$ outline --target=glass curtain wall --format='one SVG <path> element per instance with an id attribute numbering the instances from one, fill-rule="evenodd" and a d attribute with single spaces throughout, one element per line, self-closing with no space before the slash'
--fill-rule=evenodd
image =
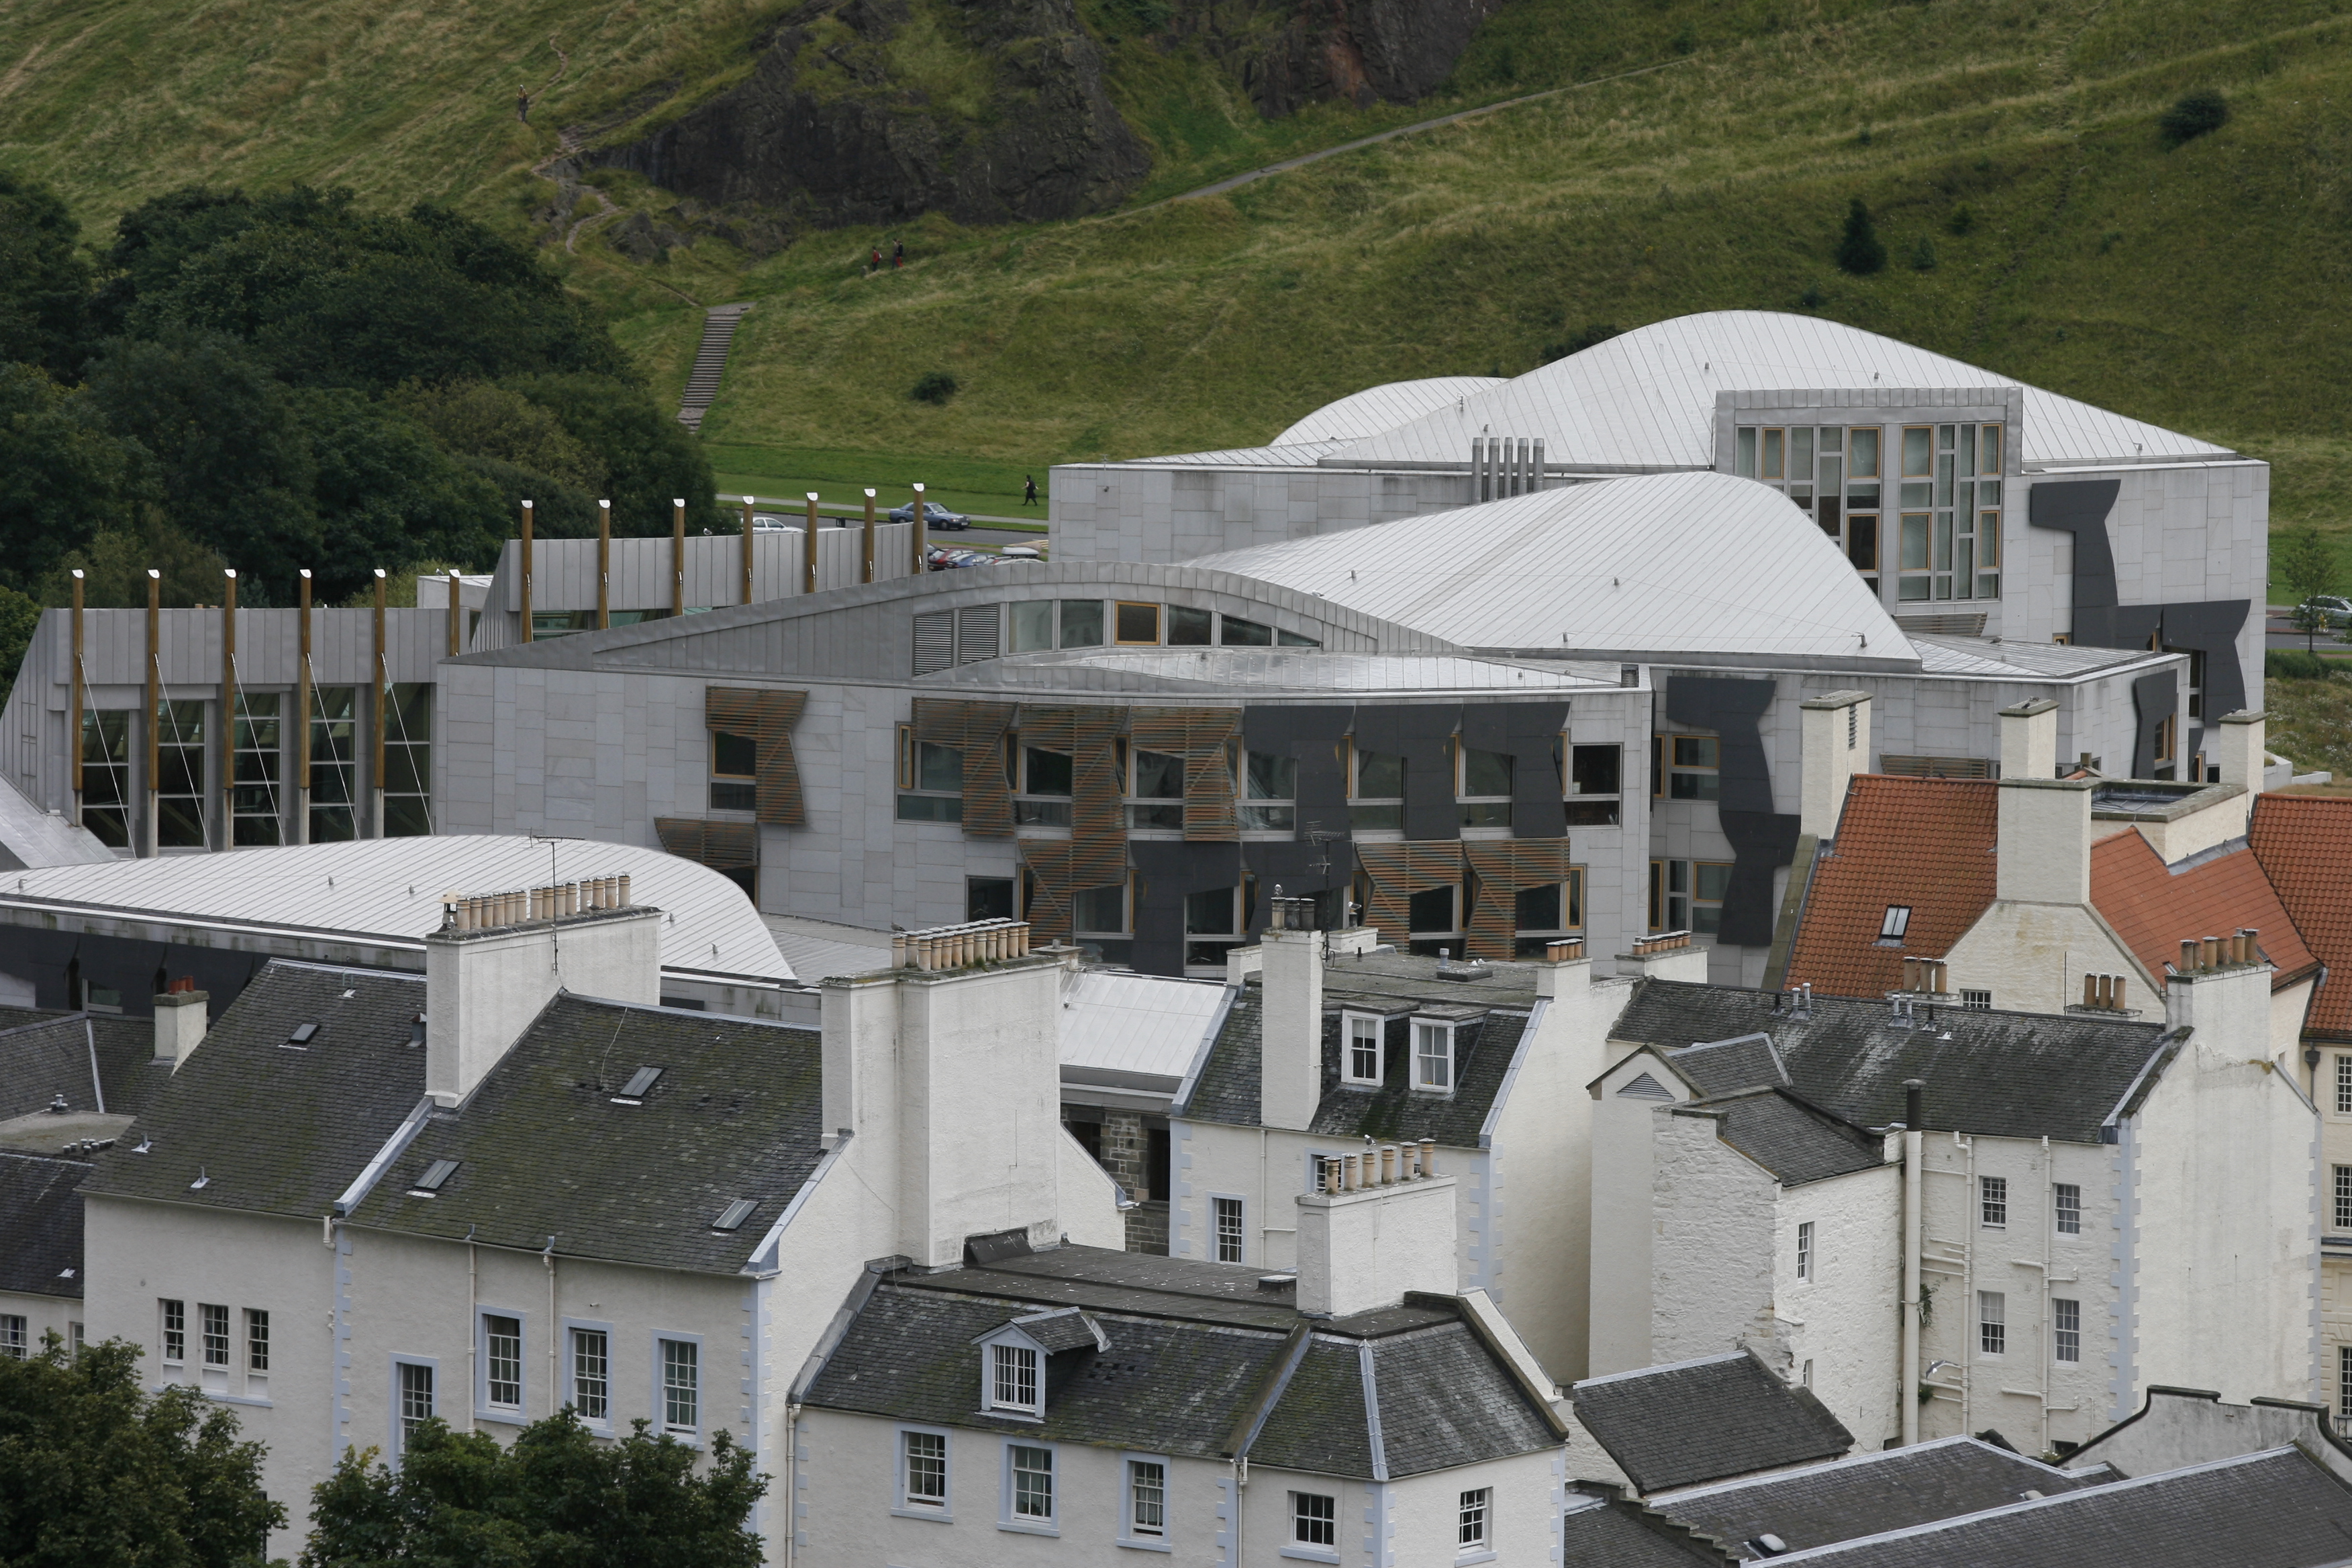
<path id="1" fill-rule="evenodd" d="M 348 841 L 358 837 L 355 811 L 358 795 L 356 687 L 313 687 L 310 720 L 310 801 L 309 836 L 311 842 Z"/>

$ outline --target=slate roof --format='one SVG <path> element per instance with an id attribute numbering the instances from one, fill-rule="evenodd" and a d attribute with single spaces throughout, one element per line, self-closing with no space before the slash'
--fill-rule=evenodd
<path id="1" fill-rule="evenodd" d="M 0 1152 L 0 1291 L 76 1299 L 82 1298 L 83 1210 L 78 1190 L 90 1171 L 87 1162 Z"/>
<path id="2" fill-rule="evenodd" d="M 1651 1507 L 1736 1549 L 1769 1531 L 1795 1551 L 2003 1507 L 2021 1500 L 2029 1489 L 2052 1497 L 2101 1483 L 2111 1478 L 2074 1475 L 1972 1437 L 1956 1436 L 1891 1450 L 1867 1452 L 1833 1462 L 1748 1480 L 1738 1480 L 1649 1499 Z"/>
<path id="3" fill-rule="evenodd" d="M 2352 1040 L 2352 886 L 2343 868 L 2352 865 L 2352 799 L 2263 794 L 2256 798 L 2249 828 L 2249 844 L 2302 940 L 2335 977 L 2322 982 L 2305 1016 L 2305 1033 L 2325 1038 Z"/>
<path id="4" fill-rule="evenodd" d="M 56 1096 L 62 1093 L 71 1111 L 99 1111 L 101 1093 L 106 1113 L 137 1115 L 155 1090 L 171 1078 L 169 1065 L 154 1063 L 152 1026 L 145 1021 L 107 1016 L 0 1006 L 0 1121 L 47 1110 Z"/>
<path id="5" fill-rule="evenodd" d="M 1558 1446 L 1553 1426 L 1507 1367 L 1491 1354 L 1447 1298 L 1418 1297 L 1412 1305 L 1338 1321 L 1307 1320 L 1245 1268 L 1066 1246 L 1044 1253 L 929 1275 L 904 1269 L 883 1277 L 806 1383 L 806 1405 L 907 1421 L 1203 1458 L 1227 1458 L 1250 1436 L 1251 1417 L 1272 1399 L 1246 1450 L 1254 1464 L 1369 1479 L 1418 1473 Z M 1069 1370 L 1053 1369 L 1043 1422 L 1003 1419 L 976 1409 L 981 1363 L 971 1342 L 1002 1326 L 1022 1303 L 1082 1294 L 1109 1348 L 1069 1350 Z M 1381 1440 L 1366 1403 L 1368 1357 Z"/>
<path id="6" fill-rule="evenodd" d="M 2294 1447 L 2288 1447 L 2200 1465 L 1778 1556 L 1775 1563 L 1821 1563 L 1841 1568 L 1951 1568 L 1955 1564 L 2000 1564 L 2002 1568 L 2213 1568 L 2222 1564 L 2284 1568 L 2321 1568 L 2352 1560 L 2352 1489 Z"/>
<path id="7" fill-rule="evenodd" d="M 1436 979 L 1436 960 L 1405 955 L 1337 957 L 1325 966 L 1322 1093 L 1310 1131 L 1323 1136 L 1418 1141 L 1429 1137 L 1448 1147 L 1475 1148 L 1525 1034 L 1535 997 L 1532 966 L 1495 962 L 1485 979 L 1460 981 Z M 1261 985 L 1253 978 L 1236 996 L 1177 1115 L 1244 1127 L 1259 1125 Z M 1409 1008 L 1466 1005 L 1490 1008 L 1482 1018 L 1456 1026 L 1454 1042 L 1456 1089 L 1449 1098 L 1416 1092 L 1408 1085 L 1411 1063 Z M 1379 1089 L 1342 1085 L 1340 1079 L 1340 1016 L 1346 1008 L 1394 1014 L 1385 1029 L 1385 1081 Z"/>
<path id="8" fill-rule="evenodd" d="M 1774 1174 L 1782 1185 L 1790 1186 L 1876 1167 L 1884 1163 L 1883 1140 L 1802 1101 L 1783 1089 L 1767 1088 L 1700 1101 L 1681 1109 L 1706 1111 L 1717 1119 L 1717 1137 Z"/>
<path id="9" fill-rule="evenodd" d="M 100 1154 L 85 1194 L 162 1200 L 201 1207 L 318 1217 L 326 1214 L 424 1096 L 425 1051 L 411 1043 L 413 1020 L 425 1007 L 424 977 L 278 960 L 266 964 L 111 1150 Z M 286 1044 L 295 1026 L 309 1021 L 321 1026 L 304 1049 Z M 148 1154 L 131 1152 L 142 1141 L 152 1141 Z"/>
<path id="10" fill-rule="evenodd" d="M 2170 1047 L 2159 1023 L 1947 1007 L 1920 1009 L 1914 1028 L 1898 1027 L 1889 1003 L 1816 995 L 1808 1016 L 1799 1016 L 1789 994 L 1650 979 L 1641 982 L 1612 1032 L 1612 1039 L 1674 1051 L 1678 1046 L 1762 1031 L 1770 1033 L 1798 1096 L 1861 1127 L 1885 1126 L 1904 1117 L 1904 1080 L 1916 1078 L 1927 1083 L 1924 1120 L 1929 1130 L 2092 1143 L 2153 1058 Z M 1704 1052 L 1668 1057 L 1703 1099 L 1758 1086 L 1714 1067 Z"/>
<path id="11" fill-rule="evenodd" d="M 1014 1318 L 1011 1323 L 1049 1352 L 1060 1352 L 1097 1345 L 1094 1329 L 1087 1314 L 1077 1310 L 1060 1310 L 1042 1317 Z"/>
<path id="12" fill-rule="evenodd" d="M 2095 843 L 2091 849 L 2091 901 L 2138 960 L 2161 984 L 2168 963 L 2177 962 L 2182 939 L 2231 934 L 2244 926 L 2257 929 L 2260 950 L 2274 963 L 2273 991 L 2308 980 L 2319 963 L 2300 935 L 2251 848 L 2242 842 L 2207 854 L 2189 856 L 2168 867 L 2142 834 L 2130 829 Z"/>
<path id="13" fill-rule="evenodd" d="M 553 999 L 458 1109 L 434 1113 L 352 1215 L 358 1225 L 457 1239 L 473 1226 L 481 1243 L 540 1250 L 554 1236 L 557 1254 L 705 1272 L 740 1271 L 820 1159 L 820 1038 L 815 1031 L 698 1012 L 633 1005 L 562 994 Z M 638 1105 L 615 1104 L 616 1092 L 642 1065 L 664 1068 Z M 459 1162 L 435 1196 L 412 1196 L 411 1185 L 435 1160 Z M 710 1227 L 730 1203 L 750 1197 L 759 1205 L 731 1232 Z"/>
<path id="14" fill-rule="evenodd" d="M 1853 1447 L 1853 1436 L 1808 1390 L 1789 1386 L 1746 1351 L 1585 1380 L 1570 1389 L 1576 1416 L 1643 1494 L 1841 1457 Z"/>
<path id="15" fill-rule="evenodd" d="M 1563 1510 L 1562 1529 L 1565 1561 L 1578 1568 L 1690 1568 L 1696 1563 L 1719 1568 L 1738 1561 L 1693 1535 L 1687 1528 L 1659 1511 L 1625 1500 L 1570 1495 Z"/>
<path id="16" fill-rule="evenodd" d="M 1904 956 L 1943 957 L 1994 901 L 1997 863 L 1997 783 L 1987 781 L 1861 774 L 1851 780 L 1833 844 L 1816 862 L 1785 978 L 1789 985 L 1810 983 L 1819 991 L 1844 996 L 1872 996 L 1900 988 Z M 1886 908 L 1898 903 L 1913 910 L 1905 938 L 1896 945 L 1878 946 Z"/>

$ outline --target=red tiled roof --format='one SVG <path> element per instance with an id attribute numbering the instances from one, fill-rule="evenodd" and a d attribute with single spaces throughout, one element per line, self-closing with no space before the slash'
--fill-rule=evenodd
<path id="1" fill-rule="evenodd" d="M 1940 957 L 1976 922 L 1996 895 L 1997 785 L 1993 781 L 1861 775 L 1852 780 L 1832 853 L 1818 861 L 1784 984 L 1810 984 L 1825 994 L 1875 996 L 1900 987 L 1903 956 Z M 1908 903 L 1913 912 L 1901 945 L 1877 946 L 1886 908 Z"/>
<path id="2" fill-rule="evenodd" d="M 2246 926 L 2258 929 L 2260 947 L 2276 967 L 2274 989 L 2305 978 L 2316 963 L 2251 848 L 2236 849 L 2180 869 L 2168 868 L 2143 835 L 2129 829 L 2095 843 L 2091 851 L 2091 902 L 2147 970 L 2161 983 L 2167 963 L 2177 961 L 2181 940 L 2231 934 Z"/>
<path id="3" fill-rule="evenodd" d="M 2352 1038 L 2352 799 L 2265 794 L 2256 799 L 2249 834 L 2252 850 L 2310 950 L 2330 969 L 2333 977 L 2319 987 L 2305 1020 L 2305 1033 L 2338 1038 Z"/>

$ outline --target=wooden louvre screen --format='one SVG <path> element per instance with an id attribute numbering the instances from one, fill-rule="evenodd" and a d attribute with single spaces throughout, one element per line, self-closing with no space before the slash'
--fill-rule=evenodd
<path id="1" fill-rule="evenodd" d="M 1018 721 L 1024 745 L 1066 752 L 1073 757 L 1073 784 L 1070 885 L 1077 889 L 1105 886 L 1123 880 L 1127 873 L 1124 782 L 1119 777 L 1116 742 L 1127 721 L 1127 709 L 1116 706 L 1053 707 L 1023 705 Z"/>
<path id="2" fill-rule="evenodd" d="M 1572 866 L 1567 838 L 1468 841 L 1462 846 L 1475 880 L 1475 896 L 1467 925 L 1469 955 L 1475 958 L 1510 959 L 1515 953 L 1517 924 L 1517 894 L 1524 889 L 1568 881 Z"/>
<path id="3" fill-rule="evenodd" d="M 1023 867 L 1033 881 L 1032 895 L 1024 912 L 1034 938 L 1051 942 L 1071 940 L 1075 931 L 1076 894 L 1081 890 L 1123 882 L 1127 875 L 1122 847 L 1120 861 L 1107 875 L 1098 854 L 1076 840 L 1024 840 L 1020 846 Z"/>
<path id="4" fill-rule="evenodd" d="M 1129 740 L 1138 749 L 1181 756 L 1185 762 L 1184 837 L 1188 841 L 1238 842 L 1239 837 L 1231 744 L 1240 730 L 1241 711 L 1234 708 L 1137 708 L 1130 713 Z"/>
<path id="5" fill-rule="evenodd" d="M 1354 846 L 1359 861 L 1372 885 L 1367 920 L 1387 940 L 1402 945 L 1409 934 L 1409 898 L 1412 894 L 1461 882 L 1464 871 L 1463 846 L 1458 842 L 1415 842 L 1372 844 L 1359 842 Z"/>
<path id="6" fill-rule="evenodd" d="M 659 843 L 667 853 L 722 871 L 754 867 L 759 862 L 756 825 L 737 821 L 709 821 L 698 819 L 657 818 L 655 824 Z"/>
<path id="7" fill-rule="evenodd" d="M 761 824 L 798 827 L 806 825 L 803 800 L 791 734 L 806 705 L 807 694 L 802 691 L 707 687 L 705 696 L 706 723 L 709 728 L 752 737 L 757 747 L 756 817 Z"/>
<path id="8" fill-rule="evenodd" d="M 918 698 L 913 702 L 913 726 L 918 741 L 956 748 L 962 757 L 962 827 L 966 836 L 1008 838 L 1015 833 L 1011 795 L 1006 774 L 1004 739 L 1017 711 L 1014 704 Z"/>

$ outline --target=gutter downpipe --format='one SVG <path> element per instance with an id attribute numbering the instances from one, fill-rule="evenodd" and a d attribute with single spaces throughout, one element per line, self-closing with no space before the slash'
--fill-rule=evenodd
<path id="1" fill-rule="evenodd" d="M 1921 1332 L 1919 1304 L 1922 1280 L 1923 1112 L 1925 1081 L 1915 1079 L 1906 1081 L 1904 1232 L 1900 1387 L 1901 1444 L 1906 1447 L 1918 1443 Z"/>
<path id="2" fill-rule="evenodd" d="M 479 1388 L 478 1348 L 480 1336 L 478 1300 L 478 1250 L 474 1238 L 478 1226 L 469 1225 L 466 1239 L 468 1258 L 469 1303 L 468 1321 L 468 1394 L 466 1405 L 467 1415 L 466 1430 L 470 1433 L 478 1429 L 473 1413 L 476 1395 L 472 1391 Z"/>
<path id="3" fill-rule="evenodd" d="M 1979 1212 L 1979 1189 L 1975 1169 L 1973 1137 L 1953 1132 L 1954 1145 L 1966 1152 L 1966 1189 L 1963 1201 L 1963 1234 L 1972 1238 L 1978 1226 L 1967 1216 Z M 1964 1358 L 1969 1356 L 1967 1347 L 1970 1341 L 1968 1315 L 1975 1310 L 1976 1296 L 1973 1287 L 1974 1247 L 1972 1239 L 1962 1242 L 1961 1331 L 1960 1343 Z M 1961 1378 L 1962 1433 L 1969 1432 L 1972 1409 L 1973 1374 L 1970 1361 L 1963 1359 L 1958 1369 Z"/>
<path id="4" fill-rule="evenodd" d="M 541 1256 L 546 1270 L 548 1285 L 548 1321 L 550 1416 L 555 1415 L 561 1408 L 558 1387 L 560 1370 L 558 1344 L 561 1336 L 558 1331 L 557 1304 L 557 1273 L 554 1250 L 557 1237 L 550 1235 Z"/>

